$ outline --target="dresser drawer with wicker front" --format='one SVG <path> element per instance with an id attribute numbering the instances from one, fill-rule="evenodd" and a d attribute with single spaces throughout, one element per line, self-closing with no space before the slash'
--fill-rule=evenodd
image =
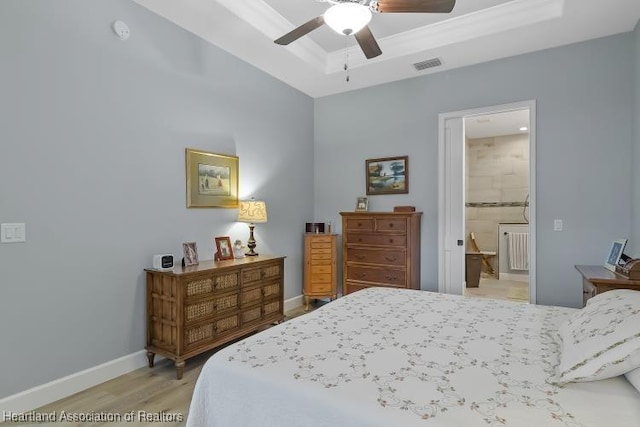
<path id="1" fill-rule="evenodd" d="M 184 314 L 186 324 L 195 323 L 207 318 L 214 317 L 229 311 L 234 311 L 238 309 L 240 305 L 238 292 L 216 296 L 216 297 L 186 304 Z"/>
<path id="2" fill-rule="evenodd" d="M 174 361 L 178 378 L 182 377 L 185 360 L 283 319 L 284 257 L 262 255 L 238 260 L 204 261 L 197 265 L 184 268 L 177 267 L 172 271 L 146 270 L 147 290 L 147 342 L 146 346 L 149 366 L 153 366 L 155 354 L 160 354 Z"/>
<path id="3" fill-rule="evenodd" d="M 282 275 L 282 271 L 280 265 L 276 263 L 274 263 L 261 266 L 253 268 L 248 268 L 242 271 L 242 286 L 250 286 L 256 283 L 268 280 L 278 279 Z"/>
<path id="4" fill-rule="evenodd" d="M 185 284 L 185 288 L 186 296 L 191 299 L 198 298 L 217 292 L 238 291 L 240 283 L 239 272 L 235 271 L 220 274 L 200 275 L 189 279 Z"/>
<path id="5" fill-rule="evenodd" d="M 239 313 L 234 313 L 207 321 L 203 323 L 185 328 L 184 340 L 186 352 L 196 349 L 206 343 L 223 337 L 232 333 L 240 327 L 240 318 Z"/>

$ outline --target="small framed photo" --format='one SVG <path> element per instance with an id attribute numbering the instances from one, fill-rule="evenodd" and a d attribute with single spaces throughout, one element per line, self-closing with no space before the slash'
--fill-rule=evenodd
<path id="1" fill-rule="evenodd" d="M 216 257 L 219 260 L 229 260 L 234 259 L 234 255 L 231 243 L 230 237 L 224 236 L 226 237 L 215 237 L 215 242 L 217 250 Z"/>
<path id="2" fill-rule="evenodd" d="M 183 249 L 184 265 L 187 266 L 197 265 L 199 263 L 198 259 L 198 255 L 196 242 L 184 242 L 183 245 Z"/>
<path id="3" fill-rule="evenodd" d="M 357 198 L 356 207 L 355 211 L 368 211 L 368 198 L 366 197 L 359 197 Z"/>
<path id="4" fill-rule="evenodd" d="M 371 159 L 366 160 L 366 195 L 397 194 L 407 194 L 409 191 L 409 173 L 408 156 L 401 156 L 399 157 L 394 157 Z"/>
<path id="5" fill-rule="evenodd" d="M 604 267 L 612 271 L 615 271 L 615 268 L 619 261 L 622 255 L 628 239 L 618 239 L 613 241 L 607 260 L 604 265 Z"/>

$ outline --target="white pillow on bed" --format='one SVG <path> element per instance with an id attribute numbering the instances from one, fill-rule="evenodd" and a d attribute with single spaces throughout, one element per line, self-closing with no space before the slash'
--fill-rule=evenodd
<path id="1" fill-rule="evenodd" d="M 640 392 L 640 368 L 638 368 L 633 370 L 626 373 L 625 372 L 625 376 L 630 383 Z"/>
<path id="2" fill-rule="evenodd" d="M 600 294 L 589 300 L 589 304 L 562 324 L 559 329 L 559 335 L 562 341 L 561 345 L 560 364 L 558 368 L 558 379 L 561 384 L 576 381 L 592 381 L 621 375 L 640 367 L 640 292 L 631 290 L 614 290 Z"/>

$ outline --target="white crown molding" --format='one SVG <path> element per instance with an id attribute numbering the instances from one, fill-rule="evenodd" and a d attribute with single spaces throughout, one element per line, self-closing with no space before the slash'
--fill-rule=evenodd
<path id="1" fill-rule="evenodd" d="M 216 0 L 219 4 L 227 9 L 267 36 L 269 39 L 274 40 L 294 29 L 297 26 L 290 22 L 266 3 L 262 0 Z M 309 38 L 303 37 L 294 43 L 283 48 L 288 49 L 291 53 L 315 68 L 324 71 L 327 65 L 327 52 Z"/>
<path id="2" fill-rule="evenodd" d="M 407 31 L 377 40 L 383 52 L 383 56 L 370 60 L 366 59 L 357 45 L 346 50 L 349 56 L 349 65 L 352 69 L 376 62 L 388 61 L 392 59 L 513 29 L 560 17 L 563 13 L 565 0 L 516 0 L 503 4 Z M 269 5 L 262 0 L 217 0 L 218 3 L 272 40 L 292 30 L 295 26 Z M 291 53 L 317 70 L 326 74 L 343 72 L 345 51 L 341 50 L 328 53 L 308 37 L 304 37 L 286 47 Z"/>
<path id="3" fill-rule="evenodd" d="M 384 54 L 377 58 L 370 60 L 365 59 L 364 55 L 359 54 L 359 47 L 353 47 L 349 49 L 350 62 L 349 67 L 353 69 L 364 65 L 391 59 L 462 42 L 561 17 L 563 13 L 565 0 L 515 0 L 503 4 L 400 33 L 377 40 Z M 328 54 L 327 73 L 343 72 L 344 56 L 344 51 L 335 51 Z"/>

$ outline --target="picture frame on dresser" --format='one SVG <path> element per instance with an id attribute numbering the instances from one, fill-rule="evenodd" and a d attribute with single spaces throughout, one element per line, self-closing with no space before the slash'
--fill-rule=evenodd
<path id="1" fill-rule="evenodd" d="M 395 194 L 407 194 L 409 191 L 409 171 L 408 156 L 393 157 L 370 159 L 366 160 L 366 195 L 372 195 Z"/>
<path id="2" fill-rule="evenodd" d="M 355 211 L 360 212 L 364 212 L 368 211 L 368 198 L 366 197 L 358 197 L 356 203 L 356 207 Z"/>
<path id="3" fill-rule="evenodd" d="M 191 266 L 199 264 L 197 246 L 196 242 L 184 242 L 183 245 L 183 258 L 184 266 Z"/>
<path id="4" fill-rule="evenodd" d="M 221 237 L 215 237 L 215 243 L 217 251 L 216 254 L 216 258 L 219 260 L 229 260 L 234 259 L 234 254 L 233 249 L 231 243 L 230 237 L 226 236 Z"/>
<path id="5" fill-rule="evenodd" d="M 619 261 L 622 255 L 628 239 L 617 239 L 614 240 L 610 249 L 609 254 L 605 263 L 604 267 L 611 271 L 615 272 L 615 268 Z"/>
<path id="6" fill-rule="evenodd" d="M 185 148 L 187 208 L 235 208 L 239 207 L 238 194 L 238 166 L 239 160 L 237 156 L 218 154 L 189 148 Z"/>

